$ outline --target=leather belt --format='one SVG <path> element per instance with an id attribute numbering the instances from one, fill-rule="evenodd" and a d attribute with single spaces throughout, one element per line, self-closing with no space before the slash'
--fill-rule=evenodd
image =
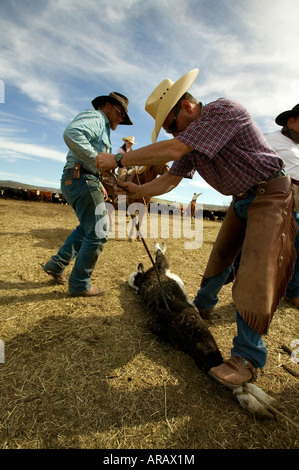
<path id="1" fill-rule="evenodd" d="M 245 199 L 253 196 L 256 195 L 260 187 L 260 185 L 263 185 L 268 183 L 271 181 L 283 176 L 285 176 L 285 174 L 284 170 L 281 170 L 275 174 L 270 176 L 267 180 L 263 181 L 260 182 L 255 185 L 245 192 L 236 194 L 233 196 L 237 199 Z"/>
<path id="2" fill-rule="evenodd" d="M 260 183 L 259 186 L 257 193 L 259 195 L 264 195 L 264 194 L 268 195 L 277 192 L 288 193 L 291 189 L 291 179 L 289 175 L 285 175 L 284 177 L 283 175 L 280 177 L 263 182 Z"/>
<path id="3" fill-rule="evenodd" d="M 94 176 L 100 180 L 102 180 L 102 176 L 101 174 L 97 175 L 93 173 L 93 172 L 86 169 L 80 163 L 76 163 L 74 167 L 73 168 L 74 174 L 78 173 L 83 175 L 86 174 Z"/>
<path id="4" fill-rule="evenodd" d="M 257 190 L 259 185 L 257 184 L 252 187 L 245 193 L 239 193 L 234 196 L 238 199 L 245 199 L 250 197 L 256 194 Z"/>
<path id="5" fill-rule="evenodd" d="M 71 178 L 74 179 L 79 179 L 80 177 L 80 175 L 84 175 L 86 174 L 91 175 L 99 179 L 100 183 L 103 179 L 103 178 L 101 174 L 97 175 L 89 171 L 82 167 L 83 166 L 79 163 L 75 163 L 74 167 L 64 170 L 65 176 L 68 176 L 70 173 Z"/>
<path id="6" fill-rule="evenodd" d="M 81 174 L 88 174 L 96 177 L 99 178 L 102 176 L 100 175 L 96 175 L 90 171 L 86 170 L 83 168 L 81 170 Z"/>

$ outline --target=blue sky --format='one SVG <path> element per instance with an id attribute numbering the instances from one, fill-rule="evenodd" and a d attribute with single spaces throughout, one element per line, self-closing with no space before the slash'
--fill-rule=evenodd
<path id="1" fill-rule="evenodd" d="M 0 73 L 0 180 L 12 180 L 24 183 L 58 188 L 67 150 L 62 135 L 66 126 L 78 112 L 91 107 L 91 99 L 115 91 L 125 94 L 130 99 L 129 112 L 134 126 L 119 126 L 111 135 L 114 154 L 122 142 L 122 136 L 135 135 L 135 149 L 149 144 L 154 121 L 144 110 L 146 99 L 159 82 L 166 78 L 175 81 L 194 67 L 199 68 L 199 76 L 190 91 L 200 101 L 209 102 L 221 97 L 231 97 L 245 105 L 263 132 L 277 130 L 274 120 L 277 114 L 292 107 L 299 102 L 298 45 L 299 0 L 183 0 L 0 0 L 0 36 L 1 40 Z M 189 202 L 194 192 L 202 192 L 200 203 L 225 205 L 231 200 L 211 188 L 197 175 L 193 181 L 185 180 L 164 198 L 185 203 Z M 158 140 L 169 138 L 162 130 Z"/>

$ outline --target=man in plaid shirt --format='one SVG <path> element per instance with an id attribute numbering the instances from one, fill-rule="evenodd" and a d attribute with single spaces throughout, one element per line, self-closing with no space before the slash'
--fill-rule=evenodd
<path id="1" fill-rule="evenodd" d="M 267 349 L 261 336 L 267 332 L 277 305 L 284 292 L 293 269 L 295 256 L 293 243 L 296 232 L 296 227 L 292 216 L 293 196 L 289 177 L 284 175 L 282 160 L 269 145 L 245 108 L 234 101 L 222 98 L 206 105 L 198 101 L 187 92 L 198 75 L 198 69 L 193 69 L 174 83 L 169 79 L 163 80 L 155 89 L 147 100 L 145 109 L 155 120 L 155 127 L 152 133 L 153 144 L 131 152 L 122 156 L 116 155 L 112 158 L 100 152 L 94 162 L 102 173 L 118 166 L 149 165 L 174 161 L 169 172 L 152 182 L 139 186 L 128 183 L 120 184 L 131 197 L 141 198 L 161 195 L 173 189 L 184 178 L 192 178 L 196 170 L 214 189 L 225 195 L 232 195 L 233 199 L 213 248 L 195 303 L 201 314 L 205 308 L 204 302 L 199 303 L 200 292 L 204 288 L 209 297 L 219 289 L 230 272 L 232 263 L 242 250 L 242 257 L 233 290 L 233 299 L 236 306 L 237 334 L 234 339 L 230 359 L 208 371 L 216 380 L 232 389 L 255 378 L 258 370 L 266 364 Z M 161 127 L 172 135 L 173 139 L 156 142 Z"/>
<path id="2" fill-rule="evenodd" d="M 194 121 L 183 131 L 176 135 L 177 139 L 192 148 L 192 152 L 186 154 L 173 164 L 169 173 L 186 178 L 192 178 L 196 170 L 214 189 L 226 195 L 232 195 L 245 192 L 260 181 L 267 180 L 273 173 L 278 172 L 283 168 L 284 163 L 269 146 L 261 132 L 254 123 L 251 117 L 243 106 L 229 99 L 220 99 L 202 107 L 199 118 Z"/>

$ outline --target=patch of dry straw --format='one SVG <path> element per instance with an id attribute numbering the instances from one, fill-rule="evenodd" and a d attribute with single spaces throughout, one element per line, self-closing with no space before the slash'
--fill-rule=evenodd
<path id="1" fill-rule="evenodd" d="M 98 298 L 72 298 L 67 295 L 67 287 L 54 285 L 41 269 L 40 264 L 46 262 L 58 249 L 77 222 L 70 206 L 0 200 L 1 223 L 1 262 L 0 289 L 1 295 L 0 338 L 5 344 L 5 362 L 0 365 L 0 448 L 36 448 L 171 449 L 205 449 L 298 448 L 298 437 L 295 430 L 283 419 L 260 422 L 243 410 L 229 391 L 216 384 L 197 368 L 190 357 L 160 342 L 148 331 L 139 299 L 127 285 L 127 278 L 141 260 L 149 268 L 150 262 L 141 243 L 130 243 L 125 239 L 111 239 L 106 245 L 93 274 L 93 284 L 106 288 L 106 295 Z M 269 335 L 265 338 L 269 353 L 268 363 L 258 382 L 259 386 L 279 400 L 285 407 L 284 413 L 298 424 L 298 366 L 292 362 L 286 348 L 299 336 L 297 311 L 289 304 L 282 302 L 274 318 Z M 184 240 L 171 238 L 166 240 L 172 271 L 181 276 L 191 297 L 195 295 L 213 243 L 220 227 L 220 222 L 204 221 L 204 245 L 196 250 L 184 250 Z M 235 331 L 235 311 L 231 296 L 231 286 L 227 285 L 221 292 L 214 319 L 208 322 L 224 356 L 228 356 Z M 148 240 L 149 247 L 153 249 L 153 240 Z"/>

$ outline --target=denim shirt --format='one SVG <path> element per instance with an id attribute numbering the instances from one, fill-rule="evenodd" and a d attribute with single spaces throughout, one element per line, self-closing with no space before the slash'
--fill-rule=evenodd
<path id="1" fill-rule="evenodd" d="M 78 114 L 67 127 L 64 132 L 63 136 L 66 144 L 70 149 L 67 155 L 64 170 L 73 168 L 75 163 L 81 163 L 83 168 L 97 176 L 101 176 L 99 170 L 95 167 L 94 160 L 99 152 L 111 153 L 112 147 L 110 137 L 110 127 L 109 122 L 105 114 L 99 110 L 87 110 Z"/>

